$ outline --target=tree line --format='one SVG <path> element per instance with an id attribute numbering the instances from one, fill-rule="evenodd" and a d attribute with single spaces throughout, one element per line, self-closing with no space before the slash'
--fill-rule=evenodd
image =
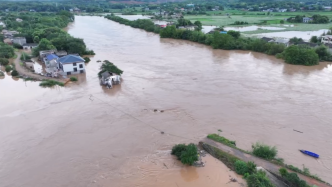
<path id="1" fill-rule="evenodd" d="M 162 29 L 154 24 L 151 20 L 138 20 L 130 21 L 120 17 L 112 15 L 106 16 L 106 18 L 117 22 L 123 24 L 131 26 L 135 28 L 140 28 L 145 30 L 151 32 L 159 33 L 161 38 L 170 38 L 186 40 L 192 41 L 211 46 L 215 49 L 232 50 L 247 50 L 264 53 L 270 55 L 275 55 L 279 58 L 284 59 L 286 63 L 300 65 L 305 65 L 309 66 L 318 64 L 320 60 L 332 60 L 331 54 L 327 50 L 326 46 L 322 46 L 316 49 L 301 45 L 293 45 L 287 48 L 286 45 L 271 42 L 267 42 L 263 40 L 255 38 L 240 37 L 240 33 L 236 31 L 228 31 L 227 34 L 221 33 L 217 31 L 212 34 L 204 34 L 203 32 L 195 30 L 177 29 L 176 26 L 167 26 L 166 28 Z M 182 23 L 185 21 L 181 20 L 180 22 Z"/>

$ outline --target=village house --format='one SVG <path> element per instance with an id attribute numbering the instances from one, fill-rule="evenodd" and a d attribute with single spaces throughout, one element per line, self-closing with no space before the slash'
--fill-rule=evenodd
<path id="1" fill-rule="evenodd" d="M 303 19 L 303 23 L 308 23 L 312 21 L 313 19 L 310 17 L 304 17 Z"/>
<path id="2" fill-rule="evenodd" d="M 5 27 L 6 27 L 5 23 L 1 21 L 0 22 L 0 26 Z"/>
<path id="3" fill-rule="evenodd" d="M 39 60 L 42 60 L 44 63 L 45 61 L 46 56 L 50 54 L 54 54 L 54 53 L 58 51 L 56 50 L 46 50 L 44 51 L 39 51 Z"/>
<path id="4" fill-rule="evenodd" d="M 29 60 L 25 60 L 24 63 L 26 67 L 34 71 L 34 63 L 30 58 Z"/>
<path id="5" fill-rule="evenodd" d="M 82 57 L 74 55 L 69 55 L 62 57 L 58 59 L 59 67 L 63 72 L 61 73 L 64 75 L 69 75 L 73 74 L 84 73 L 85 71 L 85 61 Z"/>
<path id="6" fill-rule="evenodd" d="M 326 6 L 322 8 L 325 10 L 330 11 L 331 10 L 331 6 Z"/>
<path id="7" fill-rule="evenodd" d="M 27 43 L 23 44 L 23 49 L 27 50 L 32 49 L 37 47 L 39 45 L 36 43 Z"/>
<path id="8" fill-rule="evenodd" d="M 23 20 L 19 18 L 16 18 L 17 23 L 18 22 L 22 22 Z"/>
<path id="9" fill-rule="evenodd" d="M 46 67 L 49 68 L 59 68 L 57 60 L 60 58 L 56 55 L 54 54 L 48 54 L 43 60 L 45 64 Z"/>
<path id="10" fill-rule="evenodd" d="M 12 44 L 12 42 L 11 38 L 6 38 L 2 41 L 7 44 Z"/>
<path id="11" fill-rule="evenodd" d="M 23 46 L 23 44 L 26 44 L 26 38 L 24 37 L 15 37 L 12 39 L 12 43 L 15 44 L 17 44 L 21 46 Z"/>
<path id="12" fill-rule="evenodd" d="M 326 36 L 322 36 L 321 43 L 328 44 L 332 44 L 332 35 L 324 35 Z"/>
<path id="13" fill-rule="evenodd" d="M 279 38 L 273 39 L 275 38 L 262 37 L 261 40 L 271 43 L 284 44 L 287 48 L 290 44 L 289 43 L 289 39 Z"/>

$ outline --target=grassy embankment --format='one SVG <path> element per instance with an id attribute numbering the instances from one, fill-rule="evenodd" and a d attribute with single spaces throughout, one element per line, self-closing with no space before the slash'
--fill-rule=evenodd
<path id="1" fill-rule="evenodd" d="M 324 181 L 316 175 L 310 173 L 309 169 L 304 167 L 303 170 L 296 167 L 292 165 L 285 164 L 281 158 L 276 158 L 277 151 L 275 147 L 271 147 L 266 145 L 261 144 L 257 144 L 253 145 L 253 150 L 251 151 L 246 151 L 239 148 L 235 146 L 235 141 L 228 140 L 227 138 L 220 136 L 216 134 L 210 134 L 206 137 L 208 138 L 228 146 L 239 150 L 248 154 L 250 154 L 264 159 L 273 163 L 281 166 L 293 171 L 312 178 L 324 183 L 327 183 Z M 225 164 L 231 168 L 234 167 L 234 156 L 222 152 L 220 153 L 221 160 L 226 162 Z M 268 157 L 266 155 L 273 155 Z"/>

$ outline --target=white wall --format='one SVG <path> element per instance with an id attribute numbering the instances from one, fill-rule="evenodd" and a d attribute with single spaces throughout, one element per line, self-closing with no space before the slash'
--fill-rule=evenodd
<path id="1" fill-rule="evenodd" d="M 63 64 L 63 71 L 65 72 L 80 73 L 80 70 L 84 70 L 85 72 L 85 63 L 83 62 L 79 62 L 81 63 L 76 63 L 76 66 L 73 66 L 72 62 L 71 64 Z M 74 68 L 77 68 L 77 72 L 74 72 Z M 82 63 L 83 67 L 81 69 L 80 66 Z"/>

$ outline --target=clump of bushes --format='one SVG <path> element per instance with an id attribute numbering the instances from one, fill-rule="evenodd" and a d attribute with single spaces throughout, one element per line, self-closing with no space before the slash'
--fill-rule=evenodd
<path id="1" fill-rule="evenodd" d="M 20 60 L 23 60 L 21 61 L 26 60 L 32 59 L 31 58 L 31 56 L 26 53 L 23 52 L 20 58 Z"/>
<path id="2" fill-rule="evenodd" d="M 256 164 L 253 162 L 247 162 L 247 163 L 243 161 L 239 160 L 237 160 L 234 164 L 236 173 L 242 175 L 248 176 L 252 174 L 257 172 L 256 168 Z"/>
<path id="3" fill-rule="evenodd" d="M 70 77 L 70 81 L 75 82 L 78 80 L 76 77 Z"/>
<path id="4" fill-rule="evenodd" d="M 43 80 L 39 85 L 42 87 L 52 87 L 56 85 L 60 86 L 64 86 L 64 83 L 53 80 Z"/>
<path id="5" fill-rule="evenodd" d="M 220 136 L 216 134 L 210 134 L 207 136 L 210 140 L 211 139 L 218 142 L 222 143 L 231 147 L 236 147 L 236 142 L 234 141 L 232 141 L 224 137 Z"/>
<path id="6" fill-rule="evenodd" d="M 173 147 L 172 150 L 171 154 L 176 156 L 183 164 L 189 165 L 193 165 L 195 161 L 198 161 L 198 156 L 197 147 L 193 144 L 186 145 L 184 144 L 178 144 Z"/>
<path id="7" fill-rule="evenodd" d="M 277 154 L 277 152 L 278 152 L 276 147 L 271 147 L 267 145 L 259 143 L 255 143 L 257 144 L 252 145 L 252 152 L 255 156 L 269 160 L 274 159 Z"/>
<path id="8" fill-rule="evenodd" d="M 20 74 L 15 70 L 14 69 L 11 73 L 12 76 L 18 76 Z"/>
<path id="9" fill-rule="evenodd" d="M 252 174 L 248 176 L 247 177 L 246 179 L 248 187 L 274 187 L 273 185 L 269 179 L 264 171 L 259 171 L 257 172 Z"/>
<path id="10" fill-rule="evenodd" d="M 84 57 L 85 63 L 89 63 L 91 61 L 89 57 Z"/>
<path id="11" fill-rule="evenodd" d="M 280 168 L 279 171 L 281 175 L 287 182 L 290 186 L 295 187 L 307 187 L 308 185 L 305 181 L 300 179 L 296 173 L 290 173 L 284 168 Z"/>
<path id="12" fill-rule="evenodd" d="M 5 66 L 9 64 L 9 60 L 5 58 L 0 58 L 0 65 Z"/>
<path id="13" fill-rule="evenodd" d="M 3 76 L 4 76 L 4 74 L 1 70 L 0 72 L 0 77 Z"/>
<path id="14" fill-rule="evenodd" d="M 13 67 L 12 69 L 12 66 L 8 65 L 5 66 L 5 71 L 8 72 L 12 71 Z"/>

